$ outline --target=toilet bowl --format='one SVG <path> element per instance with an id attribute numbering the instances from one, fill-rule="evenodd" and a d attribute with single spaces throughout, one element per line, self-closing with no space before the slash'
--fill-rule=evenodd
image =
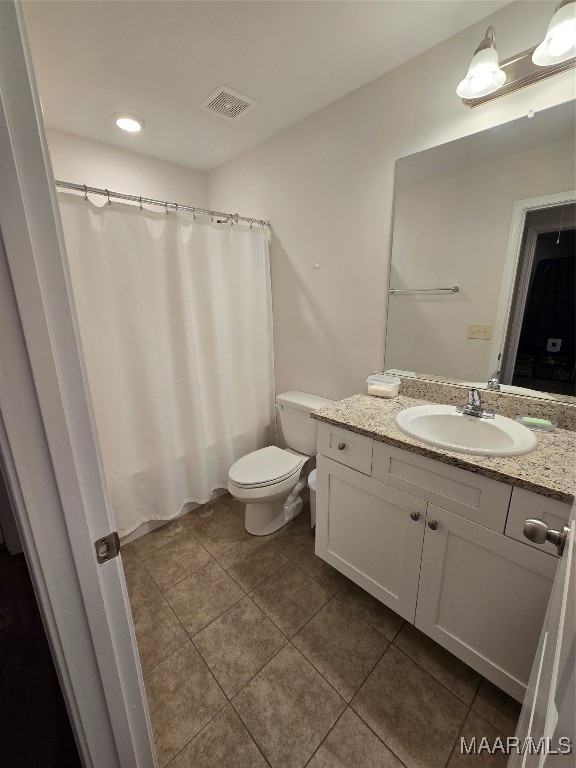
<path id="1" fill-rule="evenodd" d="M 306 393 L 293 391 L 278 395 L 276 400 L 284 437 L 288 447 L 282 448 L 271 446 L 251 452 L 234 463 L 229 472 L 228 489 L 232 496 L 246 504 L 245 517 L 245 529 L 253 535 L 267 535 L 277 530 L 301 513 L 304 504 L 299 494 L 306 485 L 309 472 L 313 467 L 316 445 L 317 423 L 309 417 L 311 412 L 333 401 Z"/>

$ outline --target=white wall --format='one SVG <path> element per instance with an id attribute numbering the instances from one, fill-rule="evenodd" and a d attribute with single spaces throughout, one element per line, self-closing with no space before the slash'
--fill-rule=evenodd
<path id="1" fill-rule="evenodd" d="M 537 43 L 543 36 L 555 7 L 553 2 L 517 2 L 315 114 L 209 174 L 210 205 L 225 210 L 237 210 L 273 221 L 272 269 L 277 390 L 299 389 L 339 399 L 364 389 L 365 376 L 383 365 L 392 211 L 394 163 L 397 158 L 495 125 L 576 97 L 574 75 L 569 72 L 473 110 L 463 106 L 454 91 L 489 23 L 495 24 L 500 57 L 504 59 Z"/>
<path id="2" fill-rule="evenodd" d="M 203 207 L 208 207 L 207 178 L 205 172 L 195 170 L 71 134 L 47 128 L 47 135 L 53 168 L 56 179 L 87 185 L 140 196 Z"/>
<path id="3" fill-rule="evenodd" d="M 460 284 L 458 295 L 405 295 L 392 297 L 388 313 L 385 366 L 472 381 L 487 381 L 490 375 L 492 340 L 467 339 L 467 324 L 482 323 L 495 327 L 514 201 L 568 191 L 574 187 L 575 147 L 572 140 L 534 149 L 400 187 L 396 191 L 393 257 L 391 271 L 391 284 L 398 288 Z"/>

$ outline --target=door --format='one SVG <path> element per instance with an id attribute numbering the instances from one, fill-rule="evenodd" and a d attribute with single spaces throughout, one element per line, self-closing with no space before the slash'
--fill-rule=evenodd
<path id="1" fill-rule="evenodd" d="M 541 636 L 516 734 L 521 746 L 526 744 L 526 739 L 531 739 L 533 744 L 546 745 L 540 754 L 534 749 L 517 750 L 512 753 L 508 763 L 509 768 L 541 768 L 549 765 L 555 768 L 573 768 L 576 745 L 576 551 L 576 506 L 568 524 L 569 531 L 559 563 Z"/>
<path id="2" fill-rule="evenodd" d="M 140 669 L 120 557 L 98 565 L 94 542 L 114 529 L 103 486 L 75 328 L 74 310 L 67 290 L 68 280 L 54 186 L 20 5 L 8 1 L 0 3 L 0 306 L 0 453 L 10 500 L 83 764 L 88 768 L 151 768 L 155 764 Z"/>
<path id="3" fill-rule="evenodd" d="M 398 614 L 412 622 L 414 621 L 426 507 L 426 502 L 319 455 L 317 474 L 316 553 Z"/>
<path id="4" fill-rule="evenodd" d="M 416 618 L 417 627 L 519 701 L 523 699 L 546 611 L 557 563 L 556 558 L 430 504 L 428 508 Z"/>

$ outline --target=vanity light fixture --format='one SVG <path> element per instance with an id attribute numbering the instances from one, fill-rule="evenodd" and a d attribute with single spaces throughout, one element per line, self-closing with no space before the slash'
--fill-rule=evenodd
<path id="1" fill-rule="evenodd" d="M 474 99 L 491 94 L 503 85 L 506 79 L 506 74 L 500 67 L 495 42 L 495 30 L 491 25 L 487 30 L 484 38 L 476 50 L 467 74 L 457 87 L 457 94 L 464 99 Z"/>
<path id="2" fill-rule="evenodd" d="M 125 113 L 114 113 L 111 117 L 119 128 L 127 132 L 135 133 L 141 131 L 144 125 L 144 121 L 140 118 L 134 115 Z"/>
<path id="3" fill-rule="evenodd" d="M 566 61 L 576 55 L 576 4 L 574 0 L 563 0 L 557 8 L 548 27 L 546 35 L 542 43 L 538 45 L 532 56 L 532 61 L 539 66 L 546 66 Z"/>
<path id="4" fill-rule="evenodd" d="M 576 66 L 576 0 L 563 0 L 556 10 L 547 30 L 545 38 L 540 44 L 507 59 L 499 63 L 495 43 L 495 32 L 493 27 L 489 27 L 484 38 L 476 50 L 467 74 L 457 87 L 456 92 L 467 106 L 474 107 L 505 95 Z"/>

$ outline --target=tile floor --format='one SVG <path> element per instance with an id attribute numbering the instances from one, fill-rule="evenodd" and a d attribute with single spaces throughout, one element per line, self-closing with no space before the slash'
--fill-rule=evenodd
<path id="1" fill-rule="evenodd" d="M 264 538 L 251 537 L 243 527 L 243 506 L 226 495 L 123 547 L 122 552 L 159 764 L 177 768 L 459 768 L 475 762 L 483 768 L 504 768 L 505 756 L 460 755 L 459 736 L 513 736 L 520 708 L 517 703 L 317 557 L 307 512 L 276 533 Z"/>

